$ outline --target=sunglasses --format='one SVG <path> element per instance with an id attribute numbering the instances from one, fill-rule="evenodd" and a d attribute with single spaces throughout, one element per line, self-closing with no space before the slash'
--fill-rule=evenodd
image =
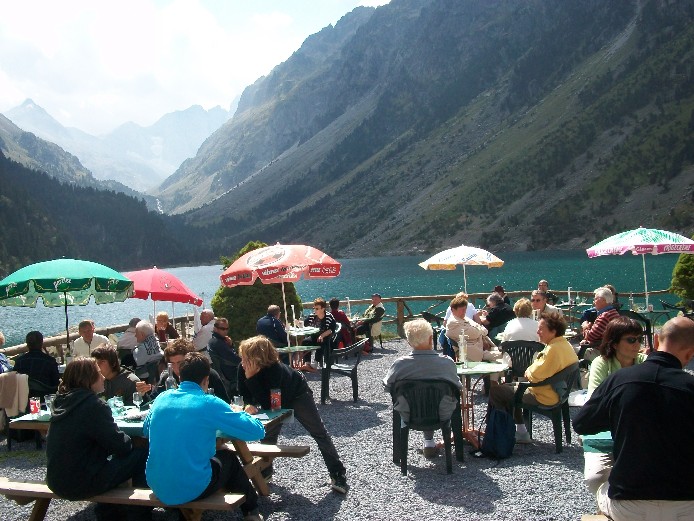
<path id="1" fill-rule="evenodd" d="M 537 298 L 539 299 L 531 299 L 532 302 L 542 302 L 543 299 Z"/>
<path id="2" fill-rule="evenodd" d="M 230 328 L 228 327 L 216 326 L 215 324 L 215 326 L 216 328 L 222 330 L 227 330 Z"/>
<path id="3" fill-rule="evenodd" d="M 636 337 L 623 337 L 623 341 L 624 339 L 628 344 L 642 343 L 643 339 L 643 336 L 640 336 Z"/>

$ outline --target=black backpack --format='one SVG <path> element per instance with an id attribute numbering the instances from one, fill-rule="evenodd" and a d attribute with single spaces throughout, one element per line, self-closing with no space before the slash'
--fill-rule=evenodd
<path id="1" fill-rule="evenodd" d="M 511 456 L 515 445 L 515 435 L 516 429 L 513 417 L 505 410 L 489 407 L 489 408 L 480 428 L 485 424 L 485 432 L 482 440 L 480 444 L 480 456 L 485 456 L 499 460 L 507 458 Z M 478 442 L 480 436 L 478 433 Z"/>

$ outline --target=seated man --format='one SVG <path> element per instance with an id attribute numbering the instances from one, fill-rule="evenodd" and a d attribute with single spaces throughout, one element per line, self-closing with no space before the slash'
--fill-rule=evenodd
<path id="1" fill-rule="evenodd" d="M 209 341 L 212 337 L 215 316 L 213 311 L 210 309 L 204 309 L 195 320 L 193 342 L 196 351 L 203 352 L 207 352 L 208 345 Z"/>
<path id="2" fill-rule="evenodd" d="M 233 341 L 228 334 L 229 326 L 227 318 L 217 318 L 215 321 L 212 337 L 208 344 L 208 350 L 211 360 L 212 367 L 215 369 L 224 382 L 227 394 L 231 395 L 235 395 L 237 391 L 238 369 L 241 360 L 234 347 Z"/>
<path id="3" fill-rule="evenodd" d="M 355 335 L 365 335 L 369 338 L 368 349 L 364 350 L 369 353 L 373 348 L 373 337 L 380 335 L 380 324 L 385 313 L 385 309 L 382 303 L 382 298 L 380 294 L 374 293 L 372 296 L 372 303 L 366 310 L 362 318 L 355 323 Z"/>
<path id="4" fill-rule="evenodd" d="M 505 326 L 505 324 L 516 317 L 512 308 L 504 302 L 502 297 L 496 293 L 492 293 L 487 298 L 487 312 L 480 319 L 482 325 L 486 327 L 489 332 L 489 336 L 493 341 L 497 333 L 502 331 Z"/>
<path id="5" fill-rule="evenodd" d="M 80 337 L 74 341 L 72 349 L 72 357 L 87 357 L 91 356 L 91 349 L 109 341 L 107 337 L 95 333 L 95 324 L 93 320 L 82 320 L 78 326 L 78 330 Z"/>
<path id="6" fill-rule="evenodd" d="M 129 370 L 121 367 L 116 350 L 111 345 L 103 344 L 92 350 L 92 357 L 97 361 L 97 365 L 101 373 L 105 378 L 103 395 L 107 400 L 112 397 L 118 396 L 122 397 L 124 405 L 133 406 L 133 393 L 137 391 L 144 393 L 151 389 L 151 385 L 141 382 L 139 378 Z"/>
<path id="7" fill-rule="evenodd" d="M 128 328 L 123 333 L 116 344 L 118 355 L 123 365 L 130 366 L 134 366 L 134 360 L 132 356 L 132 350 L 137 346 L 138 342 L 136 336 L 136 325 L 140 322 L 140 318 L 135 317 L 130 320 Z"/>
<path id="8" fill-rule="evenodd" d="M 539 281 L 538 286 L 538 291 L 544 292 L 547 298 L 547 303 L 553 306 L 556 305 L 559 300 L 558 296 L 554 292 L 550 291 L 548 281 L 543 279 Z"/>
<path id="9" fill-rule="evenodd" d="M 190 340 L 184 339 L 178 339 L 164 349 L 164 359 L 168 368 L 168 364 L 172 365 L 173 378 L 177 385 L 180 380 L 180 365 L 187 353 L 195 351 L 194 346 Z M 228 403 L 230 402 L 230 397 L 220 376 L 214 369 L 210 369 L 209 384 L 209 388 L 214 389 L 214 395 Z M 151 390 L 151 397 L 152 399 L 166 390 L 166 381 L 168 377 L 168 370 L 163 370 L 160 375 L 158 382 Z"/>
<path id="10" fill-rule="evenodd" d="M 137 346 L 133 349 L 133 357 L 135 364 L 135 373 L 139 375 L 143 375 L 148 364 L 161 360 L 162 354 L 154 329 L 151 323 L 147 321 L 140 321 L 136 326 L 136 337 L 138 342 Z M 148 375 L 145 379 L 150 383 L 156 382 L 156 371 L 153 376 L 148 369 L 147 371 Z"/>
<path id="11" fill-rule="evenodd" d="M 573 427 L 580 434 L 594 434 L 609 430 L 614 441 L 614 465 L 607 483 L 603 483 L 597 491 L 598 509 L 614 521 L 638 519 L 694 519 L 694 475 L 690 472 L 694 464 L 694 446 L 691 442 L 694 431 L 694 376 L 681 369 L 694 357 L 694 321 L 684 317 L 675 317 L 667 322 L 661 330 L 657 352 L 651 354 L 645 362 L 621 369 L 613 373 L 599 386 L 574 418 Z"/>
<path id="12" fill-rule="evenodd" d="M 30 395 L 43 397 L 47 394 L 52 394 L 56 392 L 59 382 L 59 376 L 58 365 L 55 359 L 46 352 L 43 343 L 43 335 L 38 331 L 31 331 L 26 336 L 26 343 L 29 351 L 19 356 L 15 359 L 14 370 L 19 373 L 28 375 L 29 379 L 29 387 Z"/>
<path id="13" fill-rule="evenodd" d="M 467 350 L 467 361 L 479 362 L 482 361 L 492 361 L 500 358 L 501 354 L 497 349 L 489 350 L 487 346 L 491 347 L 492 343 L 487 337 L 487 331 L 485 327 L 475 322 L 466 316 L 468 303 L 465 297 L 460 296 L 456 296 L 451 302 L 450 306 L 453 313 L 446 323 L 446 336 L 453 347 L 459 361 L 461 360 L 460 353 L 460 336 L 465 335 Z"/>
<path id="14" fill-rule="evenodd" d="M 256 331 L 259 335 L 263 335 L 272 341 L 273 345 L 276 347 L 280 347 L 287 346 L 287 333 L 283 325 L 279 320 L 280 312 L 280 306 L 272 304 L 268 307 L 267 314 L 258 320 L 256 326 Z"/>
<path id="15" fill-rule="evenodd" d="M 525 378 L 532 383 L 541 382 L 579 361 L 572 346 L 563 336 L 566 330 L 566 322 L 563 317 L 553 313 L 541 315 L 537 331 L 540 341 L 547 346 L 540 353 L 537 359 L 525 370 Z M 515 395 L 519 383 L 511 383 L 500 385 L 492 381 L 489 396 L 489 405 L 496 408 L 506 410 L 513 413 L 516 426 L 516 443 L 531 443 L 531 439 L 523 420 L 522 409 L 522 404 L 543 405 L 551 406 L 559 403 L 559 397 L 550 385 L 545 385 L 527 388 L 522 397 L 522 403 L 517 403 Z"/>
<path id="16" fill-rule="evenodd" d="M 458 389 L 462 389 L 462 384 L 457 374 L 455 363 L 449 357 L 433 352 L 433 331 L 430 324 L 425 319 L 418 319 L 405 323 L 404 327 L 407 340 L 413 351 L 409 354 L 401 357 L 394 361 L 383 381 L 385 389 L 388 393 L 395 383 L 402 380 L 409 380 L 430 379 L 447 381 L 455 385 Z M 423 431 L 424 445 L 423 453 L 426 458 L 438 456 L 438 450 L 433 438 L 433 431 Z M 455 412 L 461 412 L 456 400 L 447 400 L 439 405 L 439 411 L 442 417 L 447 417 Z M 406 412 L 402 410 L 401 415 L 406 422 Z M 397 403 L 393 406 L 397 409 L 403 405 Z"/>
<path id="17" fill-rule="evenodd" d="M 166 391 L 155 399 L 143 426 L 143 433 L 149 440 L 149 454 L 146 466 L 147 483 L 162 502 L 168 505 L 177 505 L 207 497 L 220 489 L 246 495 L 245 500 L 240 506 L 245 521 L 262 521 L 257 505 L 257 495 L 235 454 L 216 441 L 218 429 L 228 437 L 249 441 L 262 439 L 265 434 L 262 423 L 244 412 L 234 412 L 228 403 L 206 393 L 209 383 L 210 363 L 202 353 L 187 353 L 180 365 L 180 385 L 178 389 Z"/>
<path id="18" fill-rule="evenodd" d="M 562 310 L 548 303 L 547 294 L 539 290 L 533 290 L 531 294 L 531 305 L 534 312 L 539 316 L 546 313 L 552 314 L 553 313 L 559 314 L 559 316 L 563 316 Z"/>
<path id="19" fill-rule="evenodd" d="M 583 334 L 583 340 L 579 343 L 583 346 L 599 345 L 602 339 L 603 334 L 610 320 L 619 316 L 619 312 L 613 306 L 614 295 L 607 287 L 601 287 L 594 290 L 594 298 L 593 302 L 597 312 L 597 316 L 594 322 L 583 322 L 581 326 Z"/>

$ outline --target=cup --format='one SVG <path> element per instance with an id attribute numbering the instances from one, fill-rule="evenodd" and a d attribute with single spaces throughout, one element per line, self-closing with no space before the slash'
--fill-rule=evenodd
<path id="1" fill-rule="evenodd" d="M 272 388 L 270 394 L 270 402 L 272 411 L 281 410 L 281 390 L 278 388 Z"/>
<path id="2" fill-rule="evenodd" d="M 233 404 L 242 408 L 243 410 L 244 404 L 243 397 L 241 396 L 234 396 L 233 399 Z"/>
<path id="3" fill-rule="evenodd" d="M 533 320 L 538 321 L 540 320 L 540 310 L 532 310 L 532 316 Z"/>
<path id="4" fill-rule="evenodd" d="M 29 401 L 30 408 L 30 412 L 32 416 L 32 418 L 37 418 L 40 412 L 40 397 L 31 397 Z"/>
<path id="5" fill-rule="evenodd" d="M 54 394 L 47 394 L 49 395 L 45 395 L 44 399 L 46 407 L 46 409 L 52 416 L 53 412 L 53 403 L 55 399 L 56 395 Z"/>
<path id="6" fill-rule="evenodd" d="M 207 392 L 208 395 L 214 395 L 214 388 L 210 387 L 208 387 Z"/>

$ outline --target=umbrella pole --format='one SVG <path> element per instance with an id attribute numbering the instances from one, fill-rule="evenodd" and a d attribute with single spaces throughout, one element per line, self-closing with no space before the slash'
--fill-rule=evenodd
<path id="1" fill-rule="evenodd" d="M 285 317 L 286 328 L 285 328 L 287 335 L 287 345 L 290 346 L 290 336 L 288 330 L 290 323 L 287 317 L 287 308 L 285 290 L 284 286 L 284 282 L 282 280 L 281 286 L 282 284 L 282 292 Z"/>
<path id="2" fill-rule="evenodd" d="M 645 294 L 646 306 L 646 310 L 648 310 L 649 301 L 648 290 L 647 276 L 645 258 L 645 254 L 642 254 L 643 272 L 644 278 Z"/>
<path id="3" fill-rule="evenodd" d="M 466 267 L 463 263 L 464 279 L 464 292 L 467 293 L 467 284 L 466 271 Z"/>
<path id="4" fill-rule="evenodd" d="M 68 318 L 67 299 L 67 295 L 64 291 L 64 308 L 66 328 L 66 350 L 70 349 L 69 348 L 69 322 Z M 63 363 L 65 363 L 64 352 L 61 347 L 60 352 L 61 358 Z"/>

